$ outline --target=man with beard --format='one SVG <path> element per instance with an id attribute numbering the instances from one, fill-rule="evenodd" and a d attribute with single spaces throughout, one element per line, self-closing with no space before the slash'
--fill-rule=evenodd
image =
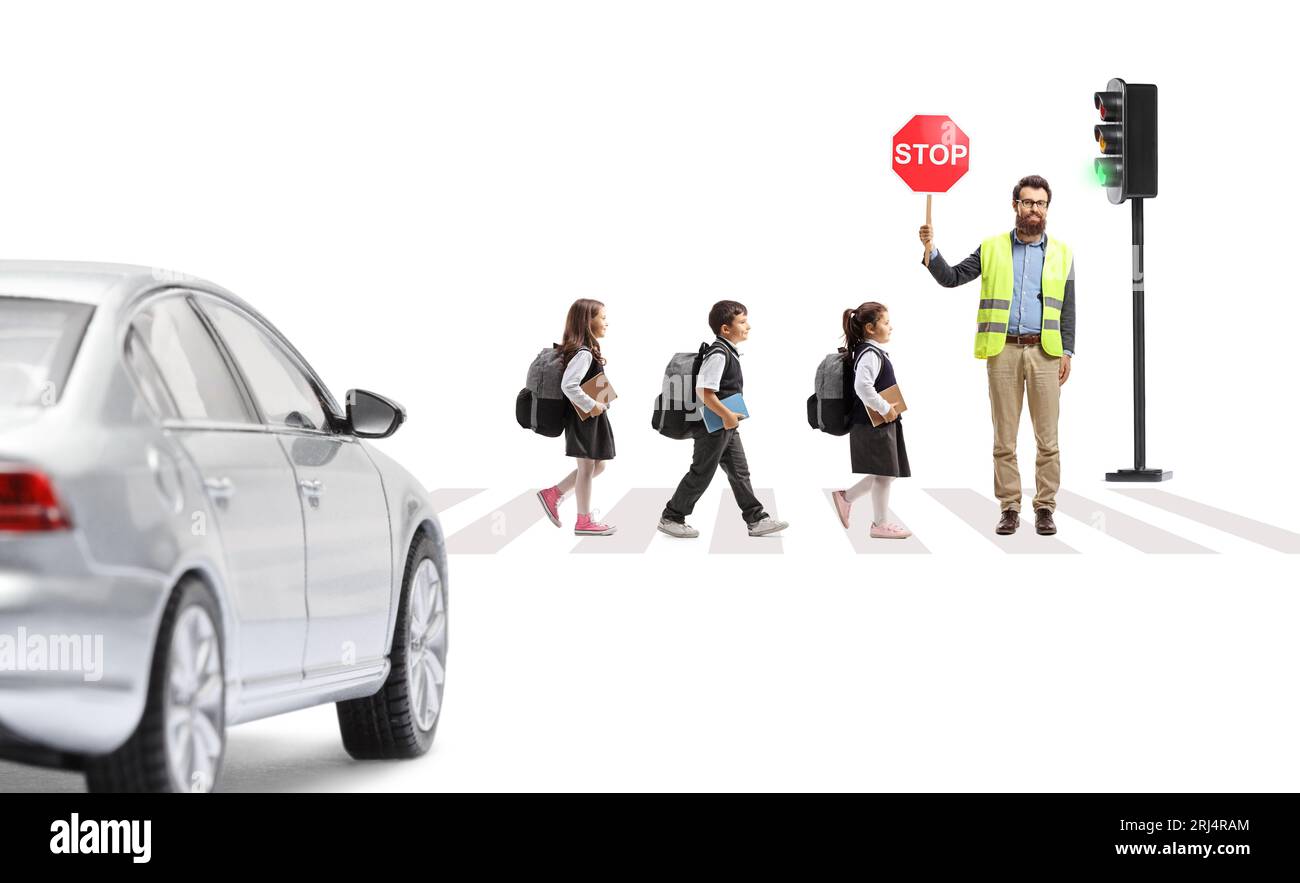
<path id="1" fill-rule="evenodd" d="M 1058 431 L 1060 388 L 1069 377 L 1074 346 L 1075 309 L 1073 256 L 1069 246 L 1045 234 L 1046 216 L 1052 195 L 1047 180 L 1034 174 L 1021 179 L 1012 190 L 1016 229 L 987 238 L 977 250 L 954 267 L 949 265 L 933 245 L 933 228 L 925 224 L 918 232 L 928 254 L 930 274 L 943 286 L 951 288 L 982 277 L 974 355 L 986 361 L 994 431 L 994 485 L 1001 512 L 995 533 L 1008 536 L 1018 529 L 1022 494 L 1016 451 L 1022 405 L 1027 395 L 1037 445 L 1035 510 L 1037 534 L 1055 535 L 1055 498 L 1060 482 Z"/>

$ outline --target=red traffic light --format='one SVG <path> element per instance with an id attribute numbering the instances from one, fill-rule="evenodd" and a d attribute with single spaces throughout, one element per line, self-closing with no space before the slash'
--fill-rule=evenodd
<path id="1" fill-rule="evenodd" d="M 1094 103 L 1104 121 L 1112 123 L 1118 123 L 1122 121 L 1123 103 L 1123 93 L 1116 91 L 1106 91 L 1094 93 Z"/>

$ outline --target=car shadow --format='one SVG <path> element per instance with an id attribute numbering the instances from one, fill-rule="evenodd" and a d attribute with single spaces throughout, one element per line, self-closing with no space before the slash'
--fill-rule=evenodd
<path id="1" fill-rule="evenodd" d="M 217 790 L 230 793 L 372 790 L 377 762 L 353 760 L 342 748 L 336 731 L 313 738 L 311 734 L 300 732 L 287 734 L 259 731 L 253 727 L 234 727 L 228 730 L 226 755 Z M 85 791 L 84 776 L 79 772 L 40 768 L 0 760 L 0 793 L 81 793 Z"/>

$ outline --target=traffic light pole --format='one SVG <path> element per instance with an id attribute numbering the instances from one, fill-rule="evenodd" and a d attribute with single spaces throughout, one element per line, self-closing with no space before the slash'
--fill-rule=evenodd
<path id="1" fill-rule="evenodd" d="M 1129 200 L 1132 206 L 1132 272 L 1134 391 L 1134 468 L 1107 473 L 1106 480 L 1121 482 L 1158 482 L 1172 478 L 1172 471 L 1146 468 L 1145 381 L 1144 261 L 1144 235 L 1143 198 L 1134 197 Z"/>

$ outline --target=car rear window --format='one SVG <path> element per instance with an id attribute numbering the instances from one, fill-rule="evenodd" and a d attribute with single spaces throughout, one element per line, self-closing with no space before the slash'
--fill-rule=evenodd
<path id="1" fill-rule="evenodd" d="M 48 406 L 58 401 L 94 309 L 91 305 L 52 300 L 15 297 L 0 295 L 0 406 Z"/>

